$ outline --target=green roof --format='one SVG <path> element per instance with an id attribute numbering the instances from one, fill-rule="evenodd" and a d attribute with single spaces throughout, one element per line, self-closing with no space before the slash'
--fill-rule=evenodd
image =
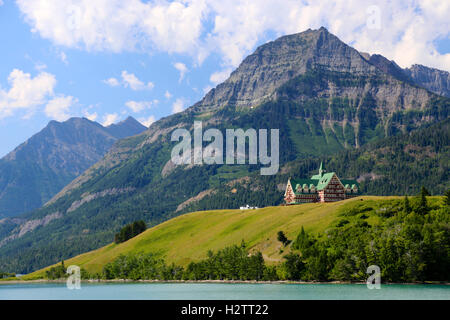
<path id="1" fill-rule="evenodd" d="M 323 167 L 323 163 L 321 162 L 319 169 L 319 173 L 317 175 L 313 175 L 311 178 L 311 179 L 315 179 L 320 180 L 323 176 L 326 171 Z"/>
<path id="2" fill-rule="evenodd" d="M 348 184 L 351 188 L 353 186 L 351 185 L 356 185 L 359 189 L 359 185 L 357 181 L 355 180 L 341 180 L 341 181 L 344 186 Z"/>
<path id="3" fill-rule="evenodd" d="M 297 192 L 296 190 L 298 185 L 301 188 L 306 184 L 309 190 L 313 184 L 317 191 L 323 190 L 328 184 L 331 180 L 335 172 L 323 173 L 326 172 L 323 168 L 322 162 L 319 169 L 319 174 L 311 176 L 311 179 L 290 179 L 291 185 L 295 194 L 300 194 L 303 192 Z M 359 193 L 359 186 L 356 180 L 345 180 L 340 180 L 344 187 L 348 184 L 352 189 L 354 185 L 357 187 Z"/>
<path id="4" fill-rule="evenodd" d="M 305 183 L 309 189 L 311 184 L 315 186 L 317 189 L 318 180 L 306 179 L 291 179 L 290 181 L 293 189 L 294 193 L 302 193 L 296 191 L 297 186 L 300 186 L 301 189 Z"/>
<path id="5" fill-rule="evenodd" d="M 319 182 L 317 186 L 317 189 L 320 190 L 324 189 L 328 184 L 335 173 L 333 172 L 329 172 L 331 173 L 326 173 L 322 175 L 322 176 L 319 180 Z"/>

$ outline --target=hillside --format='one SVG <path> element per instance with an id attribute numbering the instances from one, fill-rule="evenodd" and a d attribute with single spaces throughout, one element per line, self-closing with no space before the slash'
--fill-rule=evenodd
<path id="1" fill-rule="evenodd" d="M 208 250 L 218 250 L 234 244 L 239 244 L 243 239 L 252 249 L 261 251 L 267 263 L 277 263 L 282 261 L 283 254 L 280 254 L 281 243 L 277 239 L 277 232 L 282 230 L 289 239 L 295 239 L 302 226 L 309 232 L 315 233 L 322 232 L 338 218 L 339 213 L 361 201 L 372 202 L 379 200 L 395 199 L 399 197 L 381 197 L 365 196 L 334 203 L 307 204 L 277 207 L 269 207 L 252 210 L 223 210 L 195 212 L 179 216 L 147 230 L 138 236 L 118 245 L 113 243 L 99 249 L 66 260 L 65 265 L 77 265 L 92 273 L 100 272 L 105 264 L 112 261 L 121 254 L 125 254 L 142 252 L 147 253 L 156 253 L 170 263 L 175 263 L 185 266 L 190 262 L 205 258 Z M 49 267 L 27 275 L 25 279 L 34 278 L 43 274 Z"/>
<path id="2" fill-rule="evenodd" d="M 418 193 L 422 185 L 426 186 L 433 194 L 442 194 L 450 188 L 450 118 L 432 125 L 408 133 L 385 138 L 356 149 L 346 150 L 331 156 L 325 157 L 294 160 L 284 165 L 276 176 L 264 177 L 256 173 L 251 174 L 242 179 L 237 179 L 213 189 L 201 197 L 193 198 L 178 208 L 180 212 L 185 212 L 215 208 L 234 208 L 239 206 L 243 203 L 249 203 L 253 205 L 272 205 L 281 203 L 286 183 L 289 177 L 306 178 L 316 173 L 320 163 L 323 161 L 329 171 L 337 172 L 340 178 L 353 177 L 357 179 L 363 194 L 380 195 L 413 195 Z"/>
<path id="3" fill-rule="evenodd" d="M 42 278 L 55 279 L 66 276 L 64 266 L 77 265 L 81 267 L 83 279 L 99 279 L 222 280 L 322 280 L 366 281 L 367 275 L 367 266 L 375 264 L 380 267 L 383 281 L 400 282 L 430 281 L 448 281 L 449 253 L 449 194 L 445 197 L 425 197 L 425 190 L 420 197 L 360 197 L 335 203 L 307 204 L 283 207 L 270 207 L 254 210 L 232 210 L 196 212 L 180 216 L 150 229 L 120 245 L 112 244 L 70 259 L 63 264 L 54 265 L 25 276 L 25 280 Z M 281 230 L 284 236 L 279 236 Z"/>
<path id="4" fill-rule="evenodd" d="M 138 134 L 147 129 L 134 119 L 130 117 L 119 123 L 104 127 L 100 124 L 84 118 L 72 118 L 63 122 L 52 121 L 43 129 L 0 160 L 0 218 L 16 216 L 22 213 L 41 207 L 66 185 L 103 157 L 118 139 Z"/>
<path id="5" fill-rule="evenodd" d="M 184 111 L 156 121 L 148 130 L 137 136 L 120 140 L 110 152 L 61 191 L 46 206 L 20 217 L 24 220 L 0 224 L 0 268 L 6 271 L 29 272 L 75 255 L 98 248 L 112 241 L 115 232 L 129 222 L 141 219 L 154 226 L 187 211 L 195 211 L 188 205 L 198 203 L 206 209 L 236 208 L 245 203 L 260 206 L 276 205 L 280 203 L 287 174 L 303 177 L 317 168 L 318 162 L 335 157 L 340 160 L 331 165 L 327 163 L 328 170 L 333 170 L 345 178 L 367 177 L 365 193 L 386 195 L 418 192 L 420 185 L 432 181 L 432 185 L 426 185 L 434 194 L 442 192 L 448 185 L 448 177 L 444 171 L 448 162 L 448 134 L 441 128 L 437 135 L 428 134 L 432 141 L 418 141 L 419 150 L 431 149 L 430 157 L 421 157 L 421 150 L 416 155 L 414 148 L 403 148 L 400 154 L 393 144 L 394 155 L 384 158 L 382 146 L 372 145 L 380 141 L 385 142 L 398 136 L 406 142 L 409 134 L 447 119 L 450 108 L 450 99 L 433 93 L 391 68 L 384 68 L 385 61 L 379 57 L 371 59 L 344 43 L 325 29 L 321 28 L 283 37 L 263 45 L 244 60 L 225 82 L 209 92 L 202 100 Z M 259 177 L 260 165 L 193 165 L 175 166 L 170 160 L 172 147 L 176 144 L 170 140 L 174 128 L 186 128 L 192 132 L 194 120 L 203 120 L 203 129 L 216 128 L 222 132 L 229 128 L 280 129 L 280 170 L 276 176 Z M 415 183 L 409 190 L 405 186 L 405 170 L 398 174 L 390 167 L 400 159 L 405 159 L 412 167 L 421 169 L 410 174 Z M 262 183 L 251 183 L 232 194 L 219 192 L 237 181 L 246 181 L 250 177 Z M 365 145 L 378 147 L 379 162 L 370 161 L 371 155 Z M 350 161 L 345 152 L 353 152 L 360 160 Z M 302 164 L 288 169 L 292 163 Z M 367 154 L 358 154 L 359 150 L 365 150 Z M 377 179 L 381 173 L 386 180 Z M 427 172 L 433 172 L 431 180 Z M 29 226 L 40 226 L 30 230 Z"/>

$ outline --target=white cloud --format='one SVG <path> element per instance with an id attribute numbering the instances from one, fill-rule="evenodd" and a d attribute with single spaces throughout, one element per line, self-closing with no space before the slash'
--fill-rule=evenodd
<path id="1" fill-rule="evenodd" d="M 166 90 L 165 95 L 166 99 L 171 99 L 172 95 L 168 90 Z"/>
<path id="2" fill-rule="evenodd" d="M 148 89 L 148 90 L 153 89 L 154 85 L 151 81 L 146 84 L 137 78 L 133 73 L 129 73 L 125 70 L 123 70 L 121 75 L 125 87 L 129 87 L 133 90 L 141 90 Z"/>
<path id="3" fill-rule="evenodd" d="M 104 80 L 103 81 L 103 82 L 112 87 L 115 87 L 120 85 L 119 81 L 115 78 L 111 77 L 113 78 L 111 78 Z"/>
<path id="4" fill-rule="evenodd" d="M 46 72 L 41 72 L 33 78 L 29 73 L 26 73 L 18 69 L 14 69 L 10 74 L 8 78 L 8 82 L 10 85 L 10 90 L 5 90 L 0 87 L 0 118 L 1 118 L 13 115 L 16 110 L 22 109 L 32 113 L 34 108 L 47 102 L 48 99 L 54 95 L 53 91 L 56 84 L 55 76 Z"/>
<path id="5" fill-rule="evenodd" d="M 215 85 L 219 84 L 223 82 L 229 77 L 232 70 L 229 67 L 228 69 L 221 71 L 213 73 L 210 77 L 210 81 Z"/>
<path id="6" fill-rule="evenodd" d="M 35 69 L 40 72 L 46 69 L 47 67 L 47 65 L 43 63 L 38 63 L 35 65 Z"/>
<path id="7" fill-rule="evenodd" d="M 150 101 L 127 101 L 125 104 L 128 108 L 132 110 L 133 112 L 138 113 L 144 110 L 145 109 L 150 109 L 153 103 Z"/>
<path id="8" fill-rule="evenodd" d="M 63 63 L 67 65 L 68 64 L 67 55 L 66 56 L 65 52 L 62 51 L 58 53 L 58 56 Z"/>
<path id="9" fill-rule="evenodd" d="M 92 121 L 95 121 L 98 117 L 98 116 L 97 112 L 89 113 L 89 112 L 85 110 L 83 113 L 83 116 L 88 119 Z"/>
<path id="10" fill-rule="evenodd" d="M 71 116 L 68 112 L 71 106 L 77 102 L 77 99 L 71 96 L 65 96 L 61 95 L 55 97 L 46 104 L 45 109 L 45 113 L 48 117 L 56 120 L 61 121 L 67 120 Z"/>
<path id="11" fill-rule="evenodd" d="M 120 116 L 116 113 L 110 113 L 112 114 L 108 114 L 104 115 L 103 120 L 102 126 L 108 126 L 118 121 L 119 117 Z"/>
<path id="12" fill-rule="evenodd" d="M 174 67 L 178 70 L 180 74 L 179 79 L 179 81 L 180 83 L 183 79 L 186 73 L 187 71 L 188 73 L 188 69 L 184 63 L 178 62 L 174 64 Z"/>
<path id="13" fill-rule="evenodd" d="M 184 110 L 185 106 L 184 100 L 181 98 L 179 98 L 175 100 L 175 101 L 172 105 L 172 114 L 180 112 Z"/>
<path id="14" fill-rule="evenodd" d="M 0 0 L 0 5 L 1 7 L 4 3 L 3 0 Z"/>
<path id="15" fill-rule="evenodd" d="M 90 50 L 106 50 L 115 52 L 156 47 L 161 50 L 172 52 L 186 52 L 187 48 L 194 49 L 202 30 L 202 17 L 207 9 L 206 1 L 170 1 L 166 0 L 145 2 L 138 0 L 130 0 L 125 2 L 121 0 L 103 0 L 99 1 L 81 0 L 75 3 L 71 0 L 48 1 L 44 0 L 18 0 L 17 4 L 25 16 L 25 20 L 32 26 L 32 31 L 38 33 L 44 38 L 49 39 L 59 45 L 70 47 L 81 47 Z"/>
<path id="16" fill-rule="evenodd" d="M 112 87 L 116 87 L 122 84 L 124 88 L 129 88 L 135 91 L 140 90 L 150 90 L 154 88 L 154 83 L 150 82 L 145 83 L 139 79 L 136 75 L 125 70 L 123 70 L 121 74 L 122 81 L 121 82 L 116 78 L 112 77 L 108 79 L 101 81 Z"/>
<path id="17" fill-rule="evenodd" d="M 247 54 L 254 50 L 256 45 L 279 36 L 325 26 L 344 41 L 363 51 L 382 54 L 405 67 L 417 63 L 450 70 L 450 53 L 438 53 L 434 41 L 448 38 L 450 27 L 450 2 L 439 0 L 418 1 L 414 0 L 397 1 L 383 0 L 376 1 L 334 0 L 312 1 L 285 0 L 281 1 L 265 0 L 252 1 L 232 0 L 164 0 L 152 1 L 130 0 L 126 2 L 119 0 L 79 0 L 75 6 L 72 0 L 47 1 L 43 0 L 17 0 L 18 6 L 34 32 L 58 45 L 89 50 L 120 52 L 136 50 L 150 52 L 157 50 L 170 53 L 189 54 L 199 63 L 214 51 L 221 55 L 223 68 L 236 67 Z M 370 16 L 367 9 L 375 3 L 380 9 L 380 29 L 370 29 L 366 23 Z"/>
<path id="18" fill-rule="evenodd" d="M 46 72 L 41 72 L 33 78 L 30 73 L 26 73 L 18 69 L 14 69 L 10 74 L 7 81 L 10 85 L 10 89 L 6 90 L 0 87 L 0 118 L 2 118 L 14 115 L 16 111 L 21 110 L 25 112 L 22 118 L 27 119 L 33 115 L 38 107 L 45 105 L 43 111 L 47 117 L 60 121 L 63 121 L 70 117 L 69 109 L 79 101 L 75 97 L 54 93 L 54 88 L 56 84 L 56 79 L 54 75 Z M 35 67 L 40 70 L 45 69 L 46 65 L 39 65 Z"/>
<path id="19" fill-rule="evenodd" d="M 155 122 L 155 118 L 154 116 L 150 116 L 147 118 L 139 118 L 138 121 L 142 123 L 144 126 L 148 127 L 153 123 Z"/>

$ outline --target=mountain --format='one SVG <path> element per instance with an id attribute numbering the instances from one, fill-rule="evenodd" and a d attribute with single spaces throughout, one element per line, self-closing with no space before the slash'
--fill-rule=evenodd
<path id="1" fill-rule="evenodd" d="M 450 74 L 449 72 L 427 67 L 419 64 L 414 64 L 413 66 L 404 70 L 405 74 L 409 76 L 413 81 L 419 85 L 424 87 L 433 92 L 443 96 L 450 97 Z"/>
<path id="2" fill-rule="evenodd" d="M 386 73 L 411 84 L 414 84 L 427 89 L 432 92 L 446 97 L 450 97 L 450 73 L 446 71 L 431 68 L 421 65 L 415 64 L 408 68 L 403 69 L 394 62 L 396 61 L 389 60 L 381 55 L 377 54 L 371 55 L 367 53 L 360 53 L 367 61 Z"/>
<path id="3" fill-rule="evenodd" d="M 58 192 L 66 185 L 92 165 L 101 159 L 116 141 L 121 138 L 138 134 L 147 129 L 130 117 L 122 122 L 105 127 L 97 123 L 84 118 L 72 118 L 64 122 L 51 121 L 47 126 L 0 160 L 0 217 L 14 216 L 40 207 Z"/>
<path id="4" fill-rule="evenodd" d="M 128 118 L 116 124 L 111 124 L 105 128 L 108 133 L 117 139 L 122 139 L 139 134 L 148 129 L 135 119 L 130 116 Z"/>
<path id="5" fill-rule="evenodd" d="M 336 73 L 347 75 L 351 73 L 353 77 L 361 75 L 365 77 L 382 77 L 382 72 L 365 60 L 358 51 L 342 42 L 323 27 L 318 30 L 308 30 L 300 34 L 285 36 L 261 46 L 252 54 L 245 58 L 241 64 L 230 76 L 226 81 L 210 91 L 203 100 L 196 104 L 197 107 L 211 107 L 215 108 L 226 105 L 245 107 L 257 106 L 266 101 L 271 101 L 281 93 L 276 91 L 283 85 L 307 74 L 321 72 L 329 74 Z M 331 96 L 333 92 L 322 92 Z M 330 89 L 322 87 L 317 89 Z"/>
<path id="6" fill-rule="evenodd" d="M 0 221 L 0 269 L 24 273 L 102 246 L 112 241 L 115 232 L 127 223 L 143 218 L 151 227 L 191 209 L 196 205 L 209 209 L 234 208 L 247 203 L 259 206 L 280 204 L 287 175 L 306 176 L 317 167 L 319 160 L 329 160 L 328 169 L 337 172 L 340 177 L 364 179 L 363 187 L 366 194 L 401 194 L 405 192 L 417 193 L 421 183 L 426 183 L 432 193 L 439 193 L 448 187 L 448 176 L 444 171 L 448 162 L 448 124 L 442 122 L 449 117 L 450 99 L 432 92 L 416 83 L 381 57 L 370 59 L 370 55 L 359 52 L 341 41 L 325 29 L 321 28 L 283 37 L 261 46 L 243 61 L 225 82 L 208 92 L 202 100 L 186 110 L 155 122 L 142 134 L 121 140 L 98 162 L 69 184 L 43 207 L 14 219 Z M 223 132 L 230 128 L 279 129 L 280 172 L 272 176 L 260 176 L 260 168 L 265 165 L 191 165 L 175 166 L 170 159 L 175 142 L 171 142 L 171 133 L 178 128 L 186 128 L 192 132 L 194 120 L 203 120 L 203 129 L 215 128 Z M 402 149 L 390 140 L 398 137 Z M 407 161 L 409 167 L 401 169 L 402 163 L 394 161 Z M 408 138 L 416 132 L 418 136 L 416 140 Z M 365 150 L 364 154 L 350 153 Z M 421 135 L 431 140 L 420 140 Z"/>

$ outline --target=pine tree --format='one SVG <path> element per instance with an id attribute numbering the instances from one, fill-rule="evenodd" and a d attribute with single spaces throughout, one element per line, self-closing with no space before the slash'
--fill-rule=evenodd
<path id="1" fill-rule="evenodd" d="M 404 200 L 404 211 L 407 215 L 408 214 L 412 211 L 411 208 L 408 197 L 409 196 L 405 195 Z"/>
<path id="2" fill-rule="evenodd" d="M 288 242 L 289 241 L 285 235 L 283 231 L 279 231 L 278 234 L 278 238 L 277 236 L 278 241 L 282 242 L 285 247 Z"/>
<path id="3" fill-rule="evenodd" d="M 308 255 L 309 250 L 314 242 L 308 234 L 307 234 L 302 225 L 302 228 L 296 239 L 294 245 L 293 243 L 293 248 L 301 251 L 302 256 Z"/>
<path id="4" fill-rule="evenodd" d="M 417 213 L 423 215 L 427 214 L 429 210 L 426 197 L 429 193 L 425 187 L 423 185 L 421 189 L 421 190 L 419 206 L 418 205 Z"/>
<path id="5" fill-rule="evenodd" d="M 449 189 L 445 192 L 444 197 L 444 205 L 446 206 L 450 206 L 450 189 Z"/>

